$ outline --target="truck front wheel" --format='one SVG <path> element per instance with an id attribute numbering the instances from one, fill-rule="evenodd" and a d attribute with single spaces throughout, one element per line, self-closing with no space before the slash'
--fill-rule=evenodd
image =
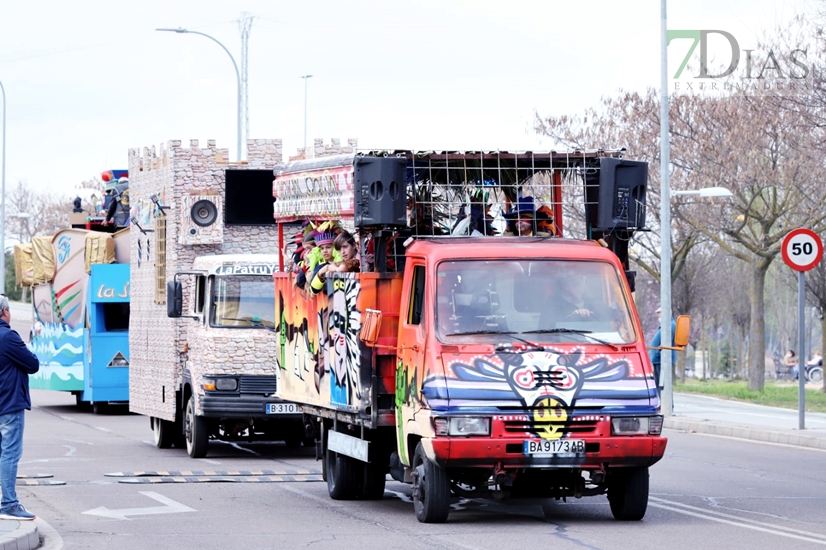
<path id="1" fill-rule="evenodd" d="M 186 447 L 188 455 L 192 458 L 206 458 L 209 438 L 208 430 L 207 419 L 195 414 L 195 408 L 194 397 L 191 397 L 187 404 L 185 416 L 185 427 Z"/>
<path id="2" fill-rule="evenodd" d="M 421 523 L 442 523 L 447 520 L 450 508 L 450 480 L 445 470 L 427 458 L 420 442 L 415 451 L 413 465 L 413 486 L 412 495 L 416 517 Z"/>
<path id="3" fill-rule="evenodd" d="M 634 468 L 621 468 L 611 473 L 608 482 L 608 498 L 613 516 L 616 520 L 631 521 L 637 521 L 642 519 L 646 513 L 649 494 L 649 473 L 647 467 L 638 467 Z"/>
<path id="4" fill-rule="evenodd" d="M 359 474 L 363 471 L 362 463 L 348 456 L 337 453 L 328 449 L 327 448 L 325 456 L 326 476 L 329 494 L 332 499 L 337 500 L 353 500 L 358 498 L 362 490 L 363 476 Z"/>

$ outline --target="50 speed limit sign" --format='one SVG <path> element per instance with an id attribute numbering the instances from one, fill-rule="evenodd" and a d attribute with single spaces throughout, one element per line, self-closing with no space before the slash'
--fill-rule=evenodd
<path id="1" fill-rule="evenodd" d="M 819 236 L 814 232 L 808 229 L 801 228 L 791 231 L 784 239 L 782 245 L 782 255 L 785 262 L 788 266 L 797 271 L 807 271 L 813 268 L 821 261 L 823 254 L 823 244 Z"/>

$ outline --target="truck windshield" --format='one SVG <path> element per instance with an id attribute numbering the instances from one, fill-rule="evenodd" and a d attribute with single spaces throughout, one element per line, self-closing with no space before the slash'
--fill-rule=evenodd
<path id="1" fill-rule="evenodd" d="M 233 275 L 231 276 L 215 276 L 212 283 L 210 323 L 214 327 L 243 328 L 274 328 L 274 285 L 271 276 L 247 276 Z"/>
<path id="2" fill-rule="evenodd" d="M 440 340 L 451 343 L 462 341 L 497 344 L 525 342 L 558 343 L 629 343 L 635 341 L 637 336 L 631 319 L 627 297 L 619 272 L 610 263 L 597 261 L 545 260 L 462 260 L 441 262 L 437 267 L 436 310 L 437 335 Z"/>

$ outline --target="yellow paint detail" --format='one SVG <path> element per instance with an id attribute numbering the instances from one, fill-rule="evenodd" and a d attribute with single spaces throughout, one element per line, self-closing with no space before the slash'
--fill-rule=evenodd
<path id="1" fill-rule="evenodd" d="M 564 434 L 563 429 L 568 419 L 567 411 L 563 403 L 551 397 L 540 400 L 536 403 L 533 415 L 534 427 L 537 433 L 542 439 L 555 440 L 560 439 Z"/>

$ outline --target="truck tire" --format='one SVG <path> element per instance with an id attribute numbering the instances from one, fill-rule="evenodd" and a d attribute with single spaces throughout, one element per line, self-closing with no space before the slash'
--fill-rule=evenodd
<path id="1" fill-rule="evenodd" d="M 354 500 L 361 496 L 363 482 L 362 467 L 360 462 L 348 456 L 337 453 L 327 449 L 325 456 L 325 461 L 329 496 L 335 500 Z"/>
<path id="2" fill-rule="evenodd" d="M 450 509 L 450 480 L 445 470 L 427 458 L 421 443 L 416 446 L 413 463 L 413 495 L 414 509 L 417 519 L 423 523 L 442 523 L 447 520 Z"/>
<path id="3" fill-rule="evenodd" d="M 387 463 L 379 460 L 370 463 L 364 463 L 364 480 L 361 497 L 365 500 L 381 500 L 384 496 L 387 472 Z"/>
<path id="4" fill-rule="evenodd" d="M 192 458 L 203 458 L 207 456 L 208 444 L 209 440 L 208 427 L 206 418 L 195 415 L 195 408 L 194 397 L 191 397 L 187 404 L 185 416 L 185 425 L 186 447 L 188 455 Z"/>
<path id="5" fill-rule="evenodd" d="M 156 417 L 152 417 L 152 427 L 155 446 L 160 449 L 166 449 L 172 446 L 174 439 L 174 423 Z"/>
<path id="6" fill-rule="evenodd" d="M 609 479 L 607 495 L 612 513 L 615 519 L 623 521 L 640 521 L 646 513 L 649 494 L 649 476 L 648 467 L 636 467 L 634 468 L 623 468 L 611 473 Z"/>

